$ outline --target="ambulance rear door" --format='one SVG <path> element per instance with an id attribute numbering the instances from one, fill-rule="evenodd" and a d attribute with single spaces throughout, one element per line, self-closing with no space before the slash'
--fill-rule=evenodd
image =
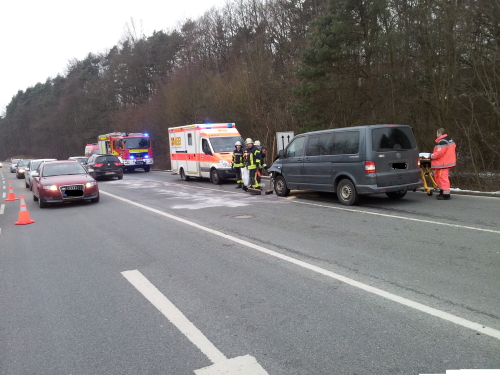
<path id="1" fill-rule="evenodd" d="M 186 153 L 186 167 L 185 171 L 186 175 L 195 176 L 200 177 L 199 161 L 197 159 L 197 149 L 196 145 L 195 128 L 184 131 L 184 142 Z"/>

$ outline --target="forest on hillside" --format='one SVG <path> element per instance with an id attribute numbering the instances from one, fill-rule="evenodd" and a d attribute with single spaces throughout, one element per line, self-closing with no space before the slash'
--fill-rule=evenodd
<path id="1" fill-rule="evenodd" d="M 88 54 L 85 59 L 69 61 L 66 73 L 18 92 L 6 108 L 5 116 L 0 118 L 0 160 L 15 156 L 65 158 L 83 153 L 86 143 L 96 142 L 97 135 L 113 131 L 148 132 L 155 140 L 156 167 L 169 168 L 168 127 L 207 122 L 234 122 L 244 138 L 252 137 L 273 148 L 275 132 L 292 130 L 296 134 L 313 130 L 383 123 L 407 124 L 413 126 L 421 152 L 432 151 L 437 128 L 443 127 L 457 144 L 458 166 L 453 170 L 452 183 L 455 187 L 499 190 L 500 173 L 500 0 L 231 0 L 220 8 L 213 8 L 198 19 L 185 21 L 178 29 L 156 31 L 151 35 L 144 35 L 132 21 L 122 40 L 105 52 Z"/>

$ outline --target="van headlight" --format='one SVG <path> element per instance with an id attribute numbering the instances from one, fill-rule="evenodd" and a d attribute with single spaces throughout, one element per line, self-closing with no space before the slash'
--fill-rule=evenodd
<path id="1" fill-rule="evenodd" d="M 225 160 L 222 159 L 218 162 L 224 167 L 231 167 L 231 163 L 230 163 Z"/>

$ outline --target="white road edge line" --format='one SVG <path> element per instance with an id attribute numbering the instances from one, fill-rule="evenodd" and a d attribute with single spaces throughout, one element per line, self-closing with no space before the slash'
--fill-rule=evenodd
<path id="1" fill-rule="evenodd" d="M 327 208 L 351 212 L 368 214 L 373 215 L 412 221 L 427 223 L 435 225 L 447 226 L 460 228 L 481 231 L 487 232 L 496 233 L 500 234 L 500 230 L 494 230 L 460 225 L 433 221 L 393 215 L 353 209 L 323 205 L 312 203 L 306 202 L 302 202 L 296 200 L 292 201 L 295 203 L 308 205 Z"/>
<path id="2" fill-rule="evenodd" d="M 319 267 L 265 248 L 247 241 L 238 238 L 203 226 L 150 207 L 129 200 L 104 191 L 100 190 L 101 193 L 155 213 L 221 237 L 259 251 L 269 255 L 323 275 L 343 282 L 350 285 L 401 304 L 453 323 L 476 331 L 490 336 L 500 340 L 500 331 L 468 320 L 399 296 L 343 276 Z"/>
<path id="3" fill-rule="evenodd" d="M 1 204 L 0 207 L 0 214 L 3 214 L 4 212 L 5 204 Z"/>
<path id="4" fill-rule="evenodd" d="M 208 339 L 187 317 L 138 270 L 120 272 L 146 299 L 150 302 L 205 355 L 214 365 L 203 368 L 204 369 L 194 370 L 195 374 L 204 375 L 228 374 L 235 375 L 241 374 L 252 375 L 269 375 L 258 363 L 254 357 L 248 355 L 229 359 L 211 343 Z"/>

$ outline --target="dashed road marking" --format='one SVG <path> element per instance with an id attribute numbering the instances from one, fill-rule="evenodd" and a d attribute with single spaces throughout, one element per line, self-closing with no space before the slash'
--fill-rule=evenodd
<path id="1" fill-rule="evenodd" d="M 257 362 L 254 358 L 248 355 L 229 359 L 219 350 L 208 339 L 182 312 L 141 273 L 137 270 L 123 271 L 121 274 L 150 302 L 209 359 L 214 365 L 203 368 L 204 369 L 195 370 L 195 374 L 205 375 L 226 374 L 237 375 L 242 373 L 256 375 L 264 375 L 268 374 Z M 244 370 L 241 370 L 243 364 Z"/>

